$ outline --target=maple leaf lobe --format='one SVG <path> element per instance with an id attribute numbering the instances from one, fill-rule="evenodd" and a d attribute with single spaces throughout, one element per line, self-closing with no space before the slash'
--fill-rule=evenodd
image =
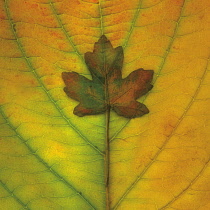
<path id="1" fill-rule="evenodd" d="M 141 68 L 130 73 L 126 78 L 122 78 L 122 71 L 124 56 L 122 47 L 113 48 L 111 43 L 104 34 L 94 45 L 93 52 L 89 52 L 85 53 L 85 62 L 92 77 L 92 81 L 83 76 L 75 72 L 63 72 L 62 75 L 63 80 L 66 86 L 64 90 L 68 97 L 69 97 L 81 103 L 74 108 L 74 114 L 81 117 L 87 115 L 92 115 L 104 113 L 109 107 L 119 115 L 129 118 L 139 117 L 150 112 L 144 104 L 137 101 L 137 99 L 151 90 L 153 86 L 150 84 L 153 77 L 153 70 L 145 70 Z"/>

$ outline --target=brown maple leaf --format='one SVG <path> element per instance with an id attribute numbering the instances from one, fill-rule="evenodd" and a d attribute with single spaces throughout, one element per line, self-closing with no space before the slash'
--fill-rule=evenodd
<path id="1" fill-rule="evenodd" d="M 154 87 L 150 84 L 153 77 L 153 70 L 145 70 L 141 68 L 130 73 L 124 80 L 121 72 L 123 64 L 124 56 L 122 47 L 113 48 L 109 40 L 104 35 L 95 43 L 93 52 L 89 52 L 85 53 L 85 60 L 92 77 L 92 81 L 83 76 L 75 72 L 63 72 L 62 77 L 66 86 L 64 89 L 65 93 L 71 98 L 80 102 L 78 106 L 75 107 L 74 114 L 78 116 L 93 115 L 102 113 L 109 109 L 113 110 L 119 115 L 129 118 L 134 118 L 149 113 L 148 108 L 143 104 L 135 100 L 146 93 Z"/>

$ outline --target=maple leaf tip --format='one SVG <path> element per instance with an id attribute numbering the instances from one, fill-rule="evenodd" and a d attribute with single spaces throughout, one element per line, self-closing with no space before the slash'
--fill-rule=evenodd
<path id="1" fill-rule="evenodd" d="M 102 35 L 99 39 L 97 43 L 101 43 L 99 44 L 104 43 L 110 43 L 111 44 L 108 38 L 104 35 Z"/>
<path id="2" fill-rule="evenodd" d="M 103 35 L 99 38 L 101 39 L 108 40 L 108 38 L 104 35 Z"/>

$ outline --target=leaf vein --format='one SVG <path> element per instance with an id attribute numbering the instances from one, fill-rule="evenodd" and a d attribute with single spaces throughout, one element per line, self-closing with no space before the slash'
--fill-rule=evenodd
<path id="1" fill-rule="evenodd" d="M 157 160 L 157 158 L 162 152 L 171 138 L 173 133 L 175 132 L 183 120 L 193 103 L 199 92 L 205 77 L 208 71 L 207 68 L 208 68 L 209 58 L 208 58 L 204 72 L 200 80 L 200 82 L 195 92 L 193 97 L 191 99 L 188 105 L 180 118 L 178 122 L 175 126 L 171 133 L 168 137 L 164 142 L 161 147 L 151 160 L 145 167 L 143 171 L 138 175 L 136 179 L 125 192 L 122 196 L 118 201 L 112 210 L 117 209 L 124 199 L 131 191 L 141 179 L 149 169 L 153 163 Z"/>
<path id="2" fill-rule="evenodd" d="M 181 8 L 179 18 L 178 18 L 176 26 L 174 30 L 173 36 L 171 37 L 171 41 L 170 41 L 168 46 L 166 50 L 164 56 L 163 54 L 163 59 L 160 65 L 158 72 L 156 73 L 156 77 L 153 81 L 153 86 L 156 83 L 166 62 L 166 60 L 169 54 L 171 48 L 176 37 L 178 29 L 182 16 L 184 8 L 184 7 L 186 0 L 184 0 L 183 3 L 183 4 Z M 128 120 L 120 129 L 120 130 L 116 132 L 117 133 L 112 136 L 116 137 L 120 134 L 129 123 L 132 120 Z M 144 100 L 141 102 L 144 103 L 147 98 L 147 96 L 145 96 Z M 112 141 L 114 140 L 112 137 Z"/>
<path id="3" fill-rule="evenodd" d="M 86 199 L 88 198 L 85 198 L 83 194 L 82 194 L 68 181 L 64 178 L 56 171 L 50 166 L 49 166 L 47 162 L 45 162 L 27 142 L 27 140 L 25 140 L 17 130 L 17 128 L 15 128 L 9 120 L 7 116 L 5 114 L 1 108 L 0 111 L 3 117 L 7 123 L 9 127 L 13 130 L 18 138 L 25 146 L 36 159 L 43 165 L 47 168 L 47 170 L 51 172 L 54 176 L 58 178 L 58 180 L 64 183 L 67 187 L 71 189 L 79 195 L 81 199 L 82 199 L 90 206 L 94 209 L 97 209 Z"/>
<path id="4" fill-rule="evenodd" d="M 54 14 L 59 25 L 66 37 L 68 41 L 73 48 L 75 52 L 84 63 L 84 59 L 83 57 L 76 47 L 72 40 L 70 35 L 68 33 L 64 26 L 64 25 L 61 21 L 61 20 L 58 15 L 57 12 L 56 8 L 54 6 L 54 2 L 53 4 L 52 0 L 49 1 L 50 5 L 51 9 L 52 9 L 53 13 Z"/>
<path id="5" fill-rule="evenodd" d="M 140 14 L 140 12 L 142 8 L 141 8 L 143 0 L 139 0 L 139 3 L 136 11 L 134 15 L 134 17 L 132 21 L 130 29 L 126 38 L 125 37 L 125 41 L 122 47 L 123 47 L 125 51 L 125 49 L 130 39 L 131 35 L 133 31 L 137 20 Z"/>
<path id="6" fill-rule="evenodd" d="M 12 20 L 10 12 L 8 7 L 7 0 L 5 0 L 5 6 L 6 12 L 11 28 L 12 31 L 17 43 L 18 47 L 23 55 L 24 59 L 26 62 L 26 63 L 30 69 L 34 76 L 37 80 L 43 90 L 54 106 L 58 112 L 62 117 L 74 131 L 96 151 L 101 155 L 103 155 L 103 152 L 98 149 L 99 148 L 94 145 L 93 145 L 91 141 L 85 137 L 79 129 L 74 125 L 72 123 L 64 114 L 61 110 L 60 108 L 54 100 L 53 98 L 41 80 L 38 74 L 35 70 L 29 58 L 30 57 L 27 57 L 26 53 L 19 39 L 19 38 L 14 30 L 13 25 L 14 24 Z"/>
<path id="7" fill-rule="evenodd" d="M 202 168 L 199 172 L 194 178 L 193 181 L 192 179 L 188 186 L 186 186 L 184 190 L 174 197 L 174 199 L 173 199 L 169 202 L 159 209 L 160 210 L 166 209 L 168 207 L 172 205 L 170 204 L 172 204 L 177 200 L 185 193 L 188 191 L 186 190 L 189 190 L 191 186 L 193 186 L 200 177 L 202 173 L 206 170 L 210 161 L 210 159 L 209 159 Z"/>
<path id="8" fill-rule="evenodd" d="M 22 200 L 21 201 L 19 197 L 16 197 L 18 196 L 14 194 L 14 192 L 9 189 L 5 183 L 3 183 L 0 179 L 0 183 L 3 188 L 9 193 L 12 198 L 14 198 L 15 201 L 19 204 L 25 208 L 23 209 L 27 209 L 30 210 L 30 208 L 26 205 L 28 204 L 25 204 Z"/>
<path id="9" fill-rule="evenodd" d="M 103 14 L 102 9 L 101 0 L 99 0 L 98 9 L 99 7 L 99 13 L 100 21 L 100 25 L 101 37 L 104 33 L 103 20 Z"/>

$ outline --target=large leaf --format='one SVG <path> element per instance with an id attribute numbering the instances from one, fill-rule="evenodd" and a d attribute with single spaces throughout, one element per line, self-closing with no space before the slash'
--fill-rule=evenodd
<path id="1" fill-rule="evenodd" d="M 159 209 L 206 210 L 210 209 L 210 128 L 209 65 L 210 43 L 209 16 L 210 0 L 204 0 L 120 0 L 105 1 L 91 0 L 51 1 L 45 0 L 30 1 L 24 0 L 1 0 L 0 4 L 1 10 L 0 40 L 1 44 L 0 53 L 0 107 L 1 111 L 0 144 L 0 207 L 7 210 L 26 209 L 107 209 L 106 204 L 110 202 L 110 209 L 139 209 L 148 210 Z M 109 133 L 110 141 L 109 188 L 105 186 L 104 158 L 106 129 L 107 125 L 104 114 L 93 116 L 78 117 L 73 114 L 73 109 L 79 103 L 66 97 L 63 91 L 64 85 L 60 73 L 73 71 L 90 78 L 83 56 L 87 51 L 92 51 L 94 44 L 102 34 L 106 35 L 115 48 L 119 46 L 123 47 L 125 60 L 122 72 L 124 78 L 136 68 L 154 69 L 153 89 L 139 101 L 149 106 L 150 113 L 140 118 L 130 120 L 119 116 L 111 112 Z"/>

